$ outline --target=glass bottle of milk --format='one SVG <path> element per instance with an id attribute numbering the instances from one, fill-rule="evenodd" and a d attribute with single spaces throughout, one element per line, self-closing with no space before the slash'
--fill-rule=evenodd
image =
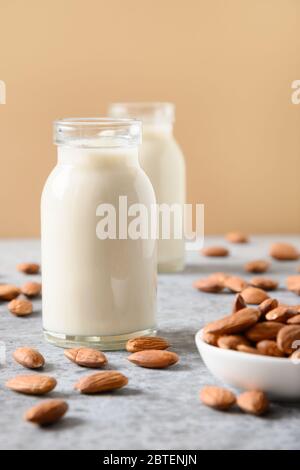
<path id="1" fill-rule="evenodd" d="M 156 280 L 157 262 L 155 237 L 129 237 L 123 226 L 121 237 L 119 229 L 127 213 L 120 216 L 120 197 L 129 207 L 140 203 L 147 211 L 156 204 L 154 191 L 149 179 L 139 165 L 138 151 L 141 135 L 141 122 L 128 119 L 72 118 L 56 121 L 54 125 L 54 136 L 58 151 L 58 160 L 45 185 L 42 196 L 41 207 L 43 297 L 43 324 L 45 336 L 48 341 L 60 346 L 88 345 L 106 350 L 123 348 L 127 340 L 136 336 L 154 334 L 156 326 Z"/>
<path id="2" fill-rule="evenodd" d="M 183 154 L 173 135 L 173 126 L 175 115 L 174 105 L 170 103 L 114 103 L 109 106 L 109 115 L 115 118 L 136 118 L 143 121 L 143 138 L 140 150 L 140 159 L 141 165 L 151 180 L 155 191 L 157 202 L 160 206 L 158 252 L 158 272 L 175 272 L 183 269 L 185 261 L 185 246 L 183 232 L 183 208 L 186 196 L 185 179 L 185 163 Z M 181 208 L 181 217 L 171 217 L 170 224 L 170 238 L 163 229 L 164 220 L 162 215 L 164 210 L 162 205 L 167 205 L 173 215 L 172 208 Z"/>

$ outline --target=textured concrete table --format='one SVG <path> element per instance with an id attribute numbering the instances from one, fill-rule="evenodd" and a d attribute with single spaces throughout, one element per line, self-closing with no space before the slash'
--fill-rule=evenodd
<path id="1" fill-rule="evenodd" d="M 129 376 L 129 386 L 118 392 L 101 396 L 80 396 L 73 388 L 74 381 L 90 371 L 72 364 L 64 358 L 63 351 L 44 342 L 41 330 L 41 300 L 34 301 L 35 313 L 27 318 L 16 318 L 8 312 L 5 302 L 0 304 L 0 340 L 6 342 L 7 354 L 7 364 L 0 367 L 0 449 L 7 449 L 178 449 L 299 449 L 300 404 L 273 404 L 269 417 L 257 418 L 235 411 L 224 413 L 209 409 L 199 403 L 198 392 L 203 385 L 217 383 L 202 363 L 194 343 L 194 334 L 206 322 L 230 311 L 233 296 L 225 293 L 216 295 L 200 293 L 192 288 L 193 281 L 214 271 L 223 271 L 241 274 L 244 261 L 266 256 L 271 241 L 285 239 L 300 245 L 299 237 L 275 237 L 253 237 L 250 245 L 243 246 L 231 245 L 231 256 L 225 259 L 209 259 L 201 257 L 196 253 L 188 253 L 188 264 L 185 273 L 159 276 L 159 333 L 170 340 L 175 351 L 179 353 L 181 360 L 179 364 L 167 370 L 150 370 L 139 368 L 127 362 L 125 352 L 108 352 L 109 368 L 119 370 Z M 40 429 L 23 421 L 22 416 L 27 408 L 43 399 L 21 395 L 5 389 L 4 381 L 16 374 L 24 373 L 24 369 L 12 361 L 11 352 L 20 345 L 29 345 L 37 348 L 45 355 L 47 362 L 44 372 L 58 378 L 58 387 L 48 396 L 66 399 L 70 406 L 68 415 L 60 422 L 50 428 Z M 19 285 L 30 278 L 40 278 L 17 273 L 15 267 L 18 262 L 40 261 L 40 241 L 26 240 L 1 240 L 0 245 L 0 283 L 15 283 Z M 287 274 L 296 272 L 297 263 L 283 263 L 273 262 L 270 275 L 279 280 L 281 287 Z M 299 303 L 299 297 L 280 289 L 275 295 L 283 302 Z M 206 244 L 225 242 L 219 239 L 207 238 Z"/>

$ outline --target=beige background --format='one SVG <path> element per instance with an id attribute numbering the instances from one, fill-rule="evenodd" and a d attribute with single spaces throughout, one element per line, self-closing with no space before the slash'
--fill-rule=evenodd
<path id="1" fill-rule="evenodd" d="M 84 116 L 105 113 L 108 102 L 118 100 L 173 100 L 177 107 L 176 135 L 185 152 L 188 168 L 188 201 L 204 202 L 206 207 L 206 232 L 215 233 L 237 228 L 252 232 L 300 232 L 300 107 L 291 103 L 291 82 L 300 77 L 300 1 L 294 0 L 0 0 L 0 78 L 7 84 L 7 105 L 0 105 L 0 195 L 1 207 L 0 236 L 26 236 L 39 235 L 39 199 L 44 180 L 55 163 L 55 149 L 52 143 L 52 121 L 57 117 L 72 115 Z"/>

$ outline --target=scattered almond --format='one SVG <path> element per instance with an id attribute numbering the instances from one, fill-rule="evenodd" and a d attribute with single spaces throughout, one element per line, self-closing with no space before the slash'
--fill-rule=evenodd
<path id="1" fill-rule="evenodd" d="M 266 272 L 269 268 L 270 267 L 270 263 L 268 261 L 262 260 L 256 260 L 246 263 L 244 267 L 245 271 L 252 273 L 262 273 Z"/>
<path id="2" fill-rule="evenodd" d="M 264 340 L 257 343 L 256 347 L 260 354 L 270 356 L 279 357 L 283 357 L 284 355 L 279 349 L 277 345 L 276 341 L 270 340 Z"/>
<path id="3" fill-rule="evenodd" d="M 194 283 L 194 287 L 204 292 L 211 293 L 218 293 L 222 291 L 224 289 L 224 285 L 216 280 L 208 278 L 204 279 L 200 279 Z"/>
<path id="4" fill-rule="evenodd" d="M 221 387 L 213 386 L 205 386 L 200 393 L 200 400 L 207 406 L 220 410 L 227 410 L 235 404 L 236 400 L 235 395 L 231 391 Z"/>
<path id="5" fill-rule="evenodd" d="M 288 326 L 283 326 L 283 327 L 279 332 L 277 338 L 277 345 L 279 349 L 283 352 L 287 354 L 292 354 L 300 345 L 300 325 L 286 325 Z"/>
<path id="6" fill-rule="evenodd" d="M 261 415 L 267 412 L 269 408 L 269 402 L 265 394 L 261 391 L 257 391 L 253 390 L 254 391 L 247 391 L 241 394 L 237 398 L 237 404 L 240 408 L 242 410 L 247 413 L 257 415 Z"/>
<path id="7" fill-rule="evenodd" d="M 17 362 L 23 366 L 28 368 L 31 369 L 36 369 L 41 368 L 44 366 L 45 362 L 44 358 L 41 353 L 35 349 L 30 348 L 26 347 L 21 347 L 14 351 L 13 356 L 16 361 Z"/>
<path id="8" fill-rule="evenodd" d="M 271 246 L 270 251 L 270 256 L 271 256 L 276 259 L 281 261 L 290 260 L 295 260 L 299 259 L 300 255 L 298 249 L 294 246 L 290 244 L 286 243 L 275 243 Z"/>
<path id="9" fill-rule="evenodd" d="M 236 350 L 238 346 L 242 344 L 245 345 L 249 346 L 250 344 L 248 340 L 243 336 L 239 335 L 227 335 L 223 336 L 220 336 L 217 341 L 217 345 L 221 348 L 224 349 L 229 349 Z"/>
<path id="10" fill-rule="evenodd" d="M 237 276 L 230 276 L 226 278 L 224 282 L 224 286 L 233 292 L 238 293 L 240 292 L 247 287 L 247 282 L 241 278 Z"/>
<path id="11" fill-rule="evenodd" d="M 239 333 L 246 330 L 256 323 L 258 319 L 259 314 L 257 310 L 252 308 L 245 308 L 240 310 L 233 315 L 229 315 L 213 322 L 209 323 L 204 329 L 204 333 L 212 333 L 220 335 Z"/>
<path id="12" fill-rule="evenodd" d="M 39 264 L 33 263 L 22 263 L 17 265 L 17 270 L 26 274 L 35 274 L 39 273 L 40 269 L 40 268 Z"/>
<path id="13" fill-rule="evenodd" d="M 250 280 L 250 284 L 255 287 L 265 290 L 274 290 L 278 288 L 278 282 L 272 279 L 263 277 L 255 277 Z"/>
<path id="14" fill-rule="evenodd" d="M 288 290 L 289 290 L 297 294 L 298 295 L 300 295 L 300 275 L 294 275 L 288 277 L 286 283 Z"/>
<path id="15" fill-rule="evenodd" d="M 232 313 L 236 313 L 238 311 L 243 309 L 247 307 L 247 306 L 243 298 L 240 294 L 237 294 L 235 298 L 234 305 L 233 303 Z"/>
<path id="16" fill-rule="evenodd" d="M 127 342 L 126 346 L 126 350 L 133 353 L 136 352 L 151 349 L 160 350 L 164 350 L 171 346 L 170 345 L 168 341 L 165 339 L 161 337 L 155 336 L 157 337 L 140 337 L 131 339 Z"/>
<path id="17" fill-rule="evenodd" d="M 41 291 L 41 283 L 35 282 L 26 282 L 21 288 L 21 292 L 28 297 L 35 297 L 40 295 Z"/>
<path id="18" fill-rule="evenodd" d="M 25 414 L 24 417 L 25 420 L 40 425 L 46 425 L 54 423 L 61 419 L 68 410 L 68 404 L 64 400 L 58 399 L 53 399 L 51 400 L 43 401 L 29 409 Z"/>
<path id="19" fill-rule="evenodd" d="M 223 272 L 214 272 L 208 276 L 208 279 L 214 280 L 218 282 L 220 284 L 224 286 L 224 284 L 225 280 L 230 276 L 227 273 Z"/>
<path id="20" fill-rule="evenodd" d="M 9 301 L 19 296 L 21 292 L 19 288 L 13 285 L 7 284 L 2 284 L 4 285 L 0 285 L 0 300 L 4 300 Z"/>
<path id="21" fill-rule="evenodd" d="M 239 231 L 231 231 L 233 232 L 228 232 L 225 237 L 229 242 L 234 243 L 246 243 L 249 241 L 247 235 Z"/>
<path id="22" fill-rule="evenodd" d="M 102 371 L 104 372 L 99 372 L 83 377 L 75 384 L 74 388 L 78 390 L 84 394 L 93 394 L 106 392 L 121 388 L 128 384 L 128 378 L 121 373 L 117 371 Z"/>
<path id="23" fill-rule="evenodd" d="M 248 339 L 253 342 L 259 342 L 263 340 L 270 339 L 275 339 L 278 333 L 284 326 L 282 323 L 270 321 L 266 321 L 264 322 L 260 322 L 253 326 L 248 330 L 247 330 L 245 334 Z"/>
<path id="24" fill-rule="evenodd" d="M 14 299 L 8 304 L 8 308 L 11 313 L 17 316 L 25 316 L 31 314 L 33 311 L 33 306 L 31 301 L 22 299 Z"/>
<path id="25" fill-rule="evenodd" d="M 175 364 L 180 360 L 177 354 L 173 352 L 160 350 L 145 350 L 143 351 L 139 351 L 134 353 L 130 355 L 127 359 L 138 366 L 148 368 L 165 368 L 171 366 Z"/>
<path id="26" fill-rule="evenodd" d="M 101 368 L 107 363 L 107 359 L 103 352 L 90 348 L 74 348 L 72 349 L 68 349 L 64 350 L 64 355 L 70 360 L 78 365 L 83 367 L 94 368 Z"/>
<path id="27" fill-rule="evenodd" d="M 219 246 L 211 246 L 206 248 L 205 247 L 202 251 L 202 253 L 204 256 L 213 257 L 225 257 L 229 255 L 229 251 L 227 248 Z"/>
<path id="28" fill-rule="evenodd" d="M 252 354 L 260 354 L 258 350 L 254 347 L 242 344 L 241 344 L 237 346 L 237 350 L 240 352 L 242 352 Z"/>
<path id="29" fill-rule="evenodd" d="M 54 389 L 57 383 L 55 379 L 52 377 L 44 375 L 39 375 L 19 375 L 14 378 L 7 381 L 5 385 L 12 390 L 21 393 L 32 395 L 42 395 L 47 393 Z"/>
<path id="30" fill-rule="evenodd" d="M 249 286 L 244 289 L 241 293 L 241 295 L 246 303 L 249 304 L 253 304 L 258 305 L 260 304 L 269 297 L 267 293 L 263 290 L 258 288 Z"/>
<path id="31" fill-rule="evenodd" d="M 259 305 L 258 309 L 261 313 L 263 315 L 274 309 L 278 306 L 278 301 L 275 299 L 269 298 L 265 300 Z"/>

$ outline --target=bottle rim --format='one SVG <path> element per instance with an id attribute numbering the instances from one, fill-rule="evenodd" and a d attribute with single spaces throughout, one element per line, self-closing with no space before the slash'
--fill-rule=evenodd
<path id="1" fill-rule="evenodd" d="M 170 102 L 116 102 L 110 104 L 108 110 L 109 115 L 115 118 L 129 118 L 141 120 L 145 124 L 173 124 L 175 120 L 175 105 Z"/>
<path id="2" fill-rule="evenodd" d="M 141 138 L 142 122 L 136 119 L 117 119 L 109 117 L 68 117 L 58 119 L 54 121 L 54 143 L 57 145 L 63 145 L 93 148 L 101 147 L 130 146 L 136 146 L 140 144 Z"/>

